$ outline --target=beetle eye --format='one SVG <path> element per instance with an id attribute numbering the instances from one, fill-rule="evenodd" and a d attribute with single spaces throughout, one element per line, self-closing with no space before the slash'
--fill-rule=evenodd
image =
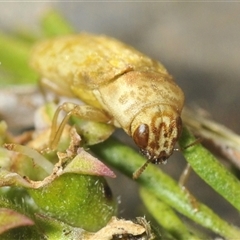
<path id="1" fill-rule="evenodd" d="M 147 124 L 142 124 L 140 125 L 139 125 L 137 129 L 134 131 L 133 138 L 135 142 L 139 147 L 143 149 L 147 147 L 148 143 L 149 133 L 149 128 Z"/>

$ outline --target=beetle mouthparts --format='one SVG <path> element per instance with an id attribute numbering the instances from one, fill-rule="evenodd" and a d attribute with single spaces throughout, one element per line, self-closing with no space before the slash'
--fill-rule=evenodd
<path id="1" fill-rule="evenodd" d="M 146 157 L 148 161 L 154 164 L 166 164 L 167 162 L 167 158 L 168 160 L 169 156 L 165 151 L 159 152 L 161 153 L 157 156 L 150 153 L 151 152 L 145 149 L 140 149 L 141 154 L 145 157 Z"/>

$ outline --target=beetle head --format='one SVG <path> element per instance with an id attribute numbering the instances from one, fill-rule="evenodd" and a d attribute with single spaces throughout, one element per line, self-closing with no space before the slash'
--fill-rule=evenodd
<path id="1" fill-rule="evenodd" d="M 156 164 L 162 163 L 166 163 L 167 159 L 172 155 L 175 145 L 181 133 L 182 126 L 182 122 L 180 117 L 180 113 L 170 106 L 166 105 L 158 106 L 160 105 L 155 105 L 147 108 L 142 111 L 136 116 L 131 125 L 131 131 L 133 139 L 140 149 L 141 153 L 147 158 L 149 162 Z"/>

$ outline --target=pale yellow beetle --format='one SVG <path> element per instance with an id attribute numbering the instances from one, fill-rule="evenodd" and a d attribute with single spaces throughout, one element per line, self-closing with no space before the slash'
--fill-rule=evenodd
<path id="1" fill-rule="evenodd" d="M 184 101 L 184 95 L 181 89 L 177 85 L 164 67 L 158 62 L 153 60 L 129 46 L 109 37 L 82 33 L 82 34 L 59 37 L 41 42 L 34 48 L 31 60 L 31 65 L 40 73 L 46 85 L 61 94 L 79 98 L 87 104 L 86 106 L 78 106 L 70 104 L 66 104 L 61 107 L 72 114 L 78 115 L 83 118 L 108 123 L 113 125 L 118 128 L 122 128 L 127 134 L 131 136 L 139 148 L 142 154 L 151 162 L 156 164 L 165 162 L 173 152 L 175 144 L 180 136 L 182 125 L 180 117 Z"/>

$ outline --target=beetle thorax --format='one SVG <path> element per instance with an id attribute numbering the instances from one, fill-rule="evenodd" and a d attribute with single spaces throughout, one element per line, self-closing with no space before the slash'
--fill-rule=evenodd
<path id="1" fill-rule="evenodd" d="M 170 106 L 166 105 L 160 106 L 152 106 L 145 109 L 136 116 L 131 125 L 131 134 L 135 142 L 138 146 L 143 155 L 152 162 L 156 164 L 161 163 L 165 163 L 168 158 L 172 155 L 175 145 L 180 135 L 182 126 L 181 119 L 179 113 L 174 109 Z"/>

